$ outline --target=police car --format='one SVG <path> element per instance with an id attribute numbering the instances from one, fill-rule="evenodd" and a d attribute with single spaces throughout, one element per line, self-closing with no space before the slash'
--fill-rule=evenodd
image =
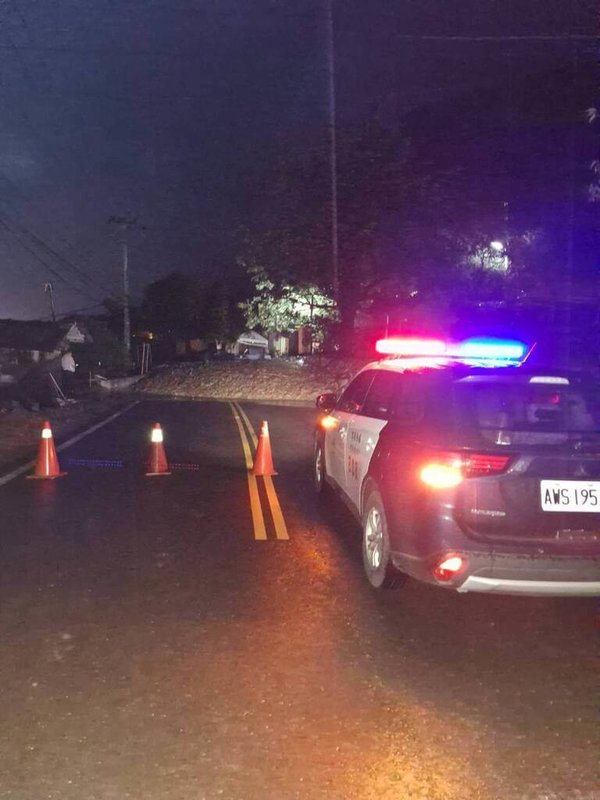
<path id="1" fill-rule="evenodd" d="M 401 585 L 407 576 L 453 590 L 541 595 L 600 595 L 600 392 L 597 385 L 583 375 L 527 368 L 528 347 L 511 340 L 481 339 L 452 342 L 393 337 L 377 342 L 377 349 L 384 358 L 363 368 L 338 397 L 328 393 L 316 398 L 321 412 L 314 437 L 314 479 L 317 492 L 332 485 L 361 521 L 363 561 L 368 580 L 376 588 Z"/>

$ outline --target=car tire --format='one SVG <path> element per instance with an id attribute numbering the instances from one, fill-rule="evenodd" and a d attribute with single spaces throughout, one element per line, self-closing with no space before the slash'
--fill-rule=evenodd
<path id="1" fill-rule="evenodd" d="M 405 576 L 396 570 L 391 562 L 390 553 L 390 544 L 386 514 L 381 496 L 377 489 L 372 489 L 369 494 L 364 507 L 362 527 L 363 531 L 362 544 L 363 564 L 367 578 L 372 586 L 377 589 L 392 589 L 400 587 L 406 580 Z"/>
<path id="2" fill-rule="evenodd" d="M 313 471 L 313 484 L 317 494 L 323 494 L 327 486 L 326 479 L 325 456 L 324 458 L 323 442 L 317 439 L 314 446 Z"/>

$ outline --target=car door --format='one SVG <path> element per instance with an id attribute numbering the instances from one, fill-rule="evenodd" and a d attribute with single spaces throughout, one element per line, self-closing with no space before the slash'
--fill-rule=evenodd
<path id="1" fill-rule="evenodd" d="M 392 404 L 401 390 L 402 374 L 382 369 L 376 372 L 362 406 L 358 412 L 352 415 L 348 423 L 346 454 L 346 494 L 353 505 L 360 512 L 360 500 L 362 485 L 381 432 L 390 419 Z"/>
<path id="2" fill-rule="evenodd" d="M 361 408 L 374 375 L 374 370 L 365 370 L 359 374 L 351 381 L 343 392 L 330 416 L 336 420 L 336 424 L 330 427 L 326 432 L 324 438 L 324 445 L 325 463 L 327 474 L 345 493 L 346 489 L 346 450 L 348 427 L 353 415 Z"/>

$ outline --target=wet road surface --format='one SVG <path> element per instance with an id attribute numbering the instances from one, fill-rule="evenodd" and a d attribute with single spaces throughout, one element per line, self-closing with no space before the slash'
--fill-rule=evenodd
<path id="1" fill-rule="evenodd" d="M 597 645 L 593 600 L 462 596 L 410 582 L 399 592 L 376 594 L 362 576 L 359 526 L 334 498 L 317 499 L 311 488 L 311 409 L 242 404 L 255 432 L 268 419 L 277 475 L 273 480 L 289 539 L 279 538 L 262 478 L 257 484 L 268 538 L 256 540 L 240 433 L 230 403 L 146 401 L 60 454 L 68 475 L 56 481 L 16 480 L 0 488 L 0 681 L 2 702 L 0 734 L 0 798 L 15 800 L 171 800 L 295 798 L 470 800 L 590 800 L 598 798 L 599 747 Z M 168 459 L 181 466 L 170 476 L 147 478 L 142 473 L 150 426 L 156 419 L 164 425 Z"/>

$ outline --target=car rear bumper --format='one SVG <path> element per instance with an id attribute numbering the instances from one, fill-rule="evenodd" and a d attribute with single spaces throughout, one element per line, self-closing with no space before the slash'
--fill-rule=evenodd
<path id="1" fill-rule="evenodd" d="M 459 549 L 440 551 L 420 558 L 410 557 L 396 552 L 392 552 L 392 560 L 397 569 L 419 580 L 463 593 L 470 592 L 547 596 L 600 596 L 600 557 L 553 556 L 546 554 L 527 555 L 523 554 L 473 551 Z M 435 578 L 435 566 L 451 554 L 460 555 L 465 565 L 453 576 L 442 580 Z"/>
<path id="2" fill-rule="evenodd" d="M 471 575 L 457 588 L 457 592 L 475 592 L 509 594 L 545 596 L 600 596 L 600 581 L 582 581 L 534 580 L 494 578 Z"/>
<path id="3" fill-rule="evenodd" d="M 600 559 L 592 557 L 552 556 L 541 554 L 526 556 L 507 553 L 496 553 L 491 554 L 473 553 L 465 555 L 467 566 L 454 588 L 461 592 L 475 592 L 552 596 L 591 596 L 600 595 Z"/>

